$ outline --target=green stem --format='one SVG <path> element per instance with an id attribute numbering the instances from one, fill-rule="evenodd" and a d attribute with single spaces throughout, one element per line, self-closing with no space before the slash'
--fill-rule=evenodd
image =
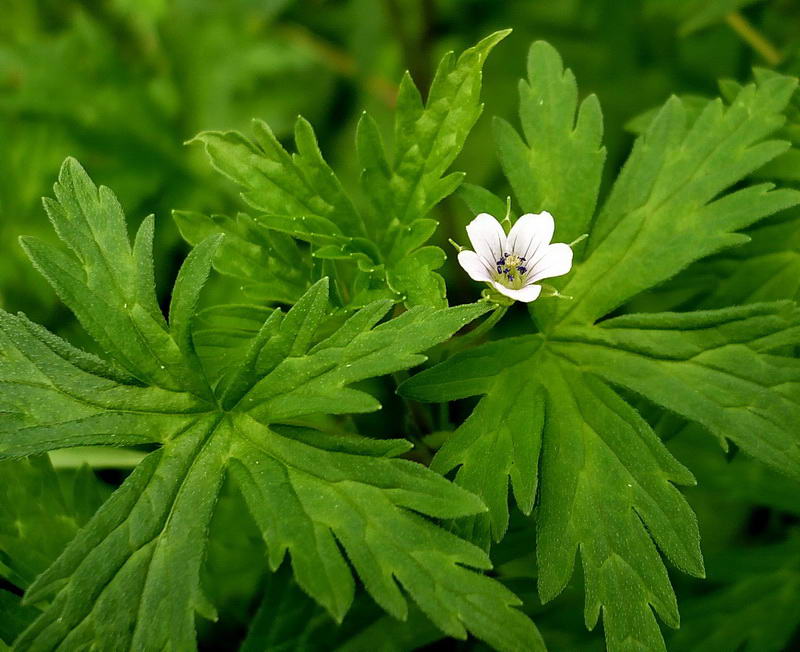
<path id="1" fill-rule="evenodd" d="M 767 63 L 772 66 L 778 65 L 782 58 L 781 54 L 769 40 L 758 30 L 738 11 L 733 11 L 725 17 L 727 24 L 749 45 L 762 56 Z"/>
<path id="2" fill-rule="evenodd" d="M 451 345 L 448 349 L 448 353 L 452 354 L 461 350 L 479 340 L 485 335 L 500 321 L 507 311 L 508 306 L 502 305 L 498 305 L 485 321 L 468 333 L 460 337 L 455 338 L 450 341 Z"/>

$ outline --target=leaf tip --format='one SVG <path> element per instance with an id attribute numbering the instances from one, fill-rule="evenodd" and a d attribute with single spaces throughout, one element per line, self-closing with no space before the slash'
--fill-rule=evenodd
<path id="1" fill-rule="evenodd" d="M 203 131 L 186 140 L 182 142 L 184 146 L 190 146 L 196 144 L 201 144 L 206 145 L 205 135 L 210 132 Z"/>
<path id="2" fill-rule="evenodd" d="M 72 171 L 83 170 L 82 166 L 76 158 L 72 156 L 67 156 L 63 162 L 61 168 L 62 172 L 66 170 Z"/>

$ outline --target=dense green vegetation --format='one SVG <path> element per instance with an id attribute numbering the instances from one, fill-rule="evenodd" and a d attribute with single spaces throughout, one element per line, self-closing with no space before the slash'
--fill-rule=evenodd
<path id="1" fill-rule="evenodd" d="M 792 0 L 495 2 L 417 1 L 5 0 L 0 25 L 0 602 L 0 650 L 417 650 L 783 650 L 800 644 L 800 307 L 800 92 L 797 87 L 800 5 Z M 489 280 L 539 269 L 551 238 L 572 263 L 540 280 L 543 290 L 525 304 Z M 500 220 L 499 250 L 480 242 L 473 219 L 486 212 Z M 488 255 L 486 286 L 458 265 L 464 248 Z"/>

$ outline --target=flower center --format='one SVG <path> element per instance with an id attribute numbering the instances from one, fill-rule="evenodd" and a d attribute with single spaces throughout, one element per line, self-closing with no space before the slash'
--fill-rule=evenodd
<path id="1" fill-rule="evenodd" d="M 498 276 L 497 280 L 507 286 L 517 289 L 521 287 L 524 276 L 527 270 L 525 257 L 521 257 L 513 253 L 504 253 L 501 258 L 496 261 L 496 268 Z"/>

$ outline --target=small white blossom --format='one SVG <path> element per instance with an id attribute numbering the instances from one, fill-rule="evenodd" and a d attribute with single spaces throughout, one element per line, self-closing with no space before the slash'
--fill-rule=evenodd
<path id="1" fill-rule="evenodd" d="M 472 279 L 489 283 L 502 294 L 518 301 L 531 302 L 540 296 L 542 289 L 536 282 L 546 278 L 561 276 L 570 271 L 574 253 L 569 245 L 562 243 L 551 244 L 554 231 L 554 219 L 548 211 L 522 215 L 513 226 L 508 235 L 495 217 L 486 213 L 479 214 L 467 227 L 467 233 L 475 251 L 463 250 L 458 254 L 458 261 Z"/>

